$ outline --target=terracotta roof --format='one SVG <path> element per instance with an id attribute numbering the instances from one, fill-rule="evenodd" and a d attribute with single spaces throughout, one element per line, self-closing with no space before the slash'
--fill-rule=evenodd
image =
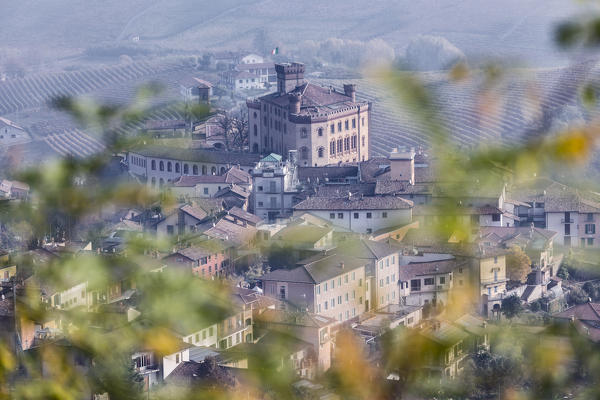
<path id="1" fill-rule="evenodd" d="M 250 225 L 243 226 L 227 220 L 223 218 L 216 223 L 213 227 L 204 232 L 208 236 L 219 239 L 229 241 L 236 245 L 246 245 L 256 237 L 257 229 Z"/>
<path id="2" fill-rule="evenodd" d="M 208 215 L 204 210 L 199 207 L 197 207 L 186 204 L 180 208 L 182 212 L 183 212 L 199 220 L 202 220 L 208 216 Z"/>
<path id="3" fill-rule="evenodd" d="M 600 322 L 600 303 L 593 303 L 590 302 L 582 304 L 576 305 L 568 309 L 553 315 L 553 317 L 557 318 L 561 318 L 570 319 L 573 317 L 578 320 L 595 321 Z"/>
<path id="4" fill-rule="evenodd" d="M 228 212 L 228 214 L 251 223 L 255 225 L 261 222 L 262 220 L 261 218 L 238 207 L 232 207 Z"/>
<path id="5" fill-rule="evenodd" d="M 355 196 L 347 198 L 310 197 L 296 205 L 293 209 L 298 210 L 382 210 L 405 209 L 411 209 L 413 206 L 413 202 L 396 196 L 367 196 L 357 197 Z"/>

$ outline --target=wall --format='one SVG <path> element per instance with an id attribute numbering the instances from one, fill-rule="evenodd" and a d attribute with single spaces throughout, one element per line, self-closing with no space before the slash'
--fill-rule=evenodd
<path id="1" fill-rule="evenodd" d="M 368 211 L 362 210 L 358 211 L 334 210 L 315 210 L 309 211 L 309 213 L 332 223 L 334 226 L 360 233 L 372 233 L 378 230 L 403 225 L 411 222 L 412 209 L 404 209 L 398 210 L 392 209 L 390 210 L 376 210 Z M 343 219 L 338 218 L 339 213 L 343 213 Z M 359 218 L 354 218 L 354 212 L 358 213 Z M 331 213 L 335 213 L 335 218 L 330 218 Z M 383 218 L 383 212 L 387 212 L 387 217 Z M 367 218 L 367 213 L 371 213 L 371 218 Z"/>
<path id="2" fill-rule="evenodd" d="M 320 284 L 315 287 L 315 312 L 320 315 L 326 316 L 337 320 L 341 322 L 357 317 L 365 312 L 366 294 L 366 274 L 364 266 L 343 274 Z M 327 309 L 324 308 L 327 301 Z"/>

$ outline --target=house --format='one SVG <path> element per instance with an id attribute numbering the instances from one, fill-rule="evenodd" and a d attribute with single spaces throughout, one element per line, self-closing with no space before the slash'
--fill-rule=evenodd
<path id="1" fill-rule="evenodd" d="M 188 234 L 198 232 L 198 225 L 207 220 L 211 216 L 205 210 L 197 206 L 190 204 L 184 204 L 174 210 L 162 219 L 156 223 L 155 227 L 157 236 L 178 235 Z"/>
<path id="2" fill-rule="evenodd" d="M 227 271 L 229 264 L 229 253 L 221 243 L 214 241 L 208 241 L 200 243 L 195 243 L 190 247 L 180 249 L 169 255 L 163 258 L 163 261 L 171 265 L 176 265 L 187 269 L 196 276 L 208 279 L 221 276 Z"/>
<path id="3" fill-rule="evenodd" d="M 11 199 L 17 199 L 24 200 L 28 198 L 30 188 L 28 184 L 22 182 L 16 181 L 11 181 L 7 179 L 0 181 L 0 198 L 3 197 Z"/>
<path id="4" fill-rule="evenodd" d="M 478 316 L 470 314 L 465 314 L 454 321 L 453 324 L 457 326 L 469 334 L 469 336 L 465 341 L 464 350 L 471 354 L 476 354 L 482 351 L 489 351 L 490 347 L 490 342 L 488 326 L 485 320 Z"/>
<path id="5" fill-rule="evenodd" d="M 230 188 L 235 185 L 246 190 L 251 190 L 252 184 L 252 178 L 247 172 L 243 171 L 236 167 L 231 167 L 223 175 L 182 175 L 170 184 L 170 189 L 177 198 L 192 197 L 215 197 L 218 192 L 226 188 Z"/>
<path id="6" fill-rule="evenodd" d="M 193 77 L 184 79 L 179 82 L 180 88 L 180 92 L 186 104 L 209 104 L 212 93 L 213 85 L 208 81 L 195 77 Z"/>
<path id="7" fill-rule="evenodd" d="M 468 333 L 451 323 L 441 320 L 431 320 L 426 326 L 418 330 L 418 334 L 424 339 L 424 348 L 428 350 L 425 356 L 426 362 L 424 366 L 424 371 L 430 377 L 449 378 L 456 378 L 464 369 L 469 354 L 467 340 L 469 337 Z"/>
<path id="8" fill-rule="evenodd" d="M 421 305 L 430 304 L 434 306 L 441 304 L 447 304 L 450 292 L 454 286 L 453 277 L 454 271 L 461 267 L 459 265 L 467 266 L 453 257 L 442 254 L 423 254 L 421 255 L 403 255 L 400 259 L 399 276 L 399 280 L 398 284 L 402 300 L 401 304 L 416 305 Z"/>
<path id="9" fill-rule="evenodd" d="M 307 212 L 323 219 L 330 221 L 334 227 L 358 233 L 369 234 L 382 229 L 411 222 L 413 203 L 400 197 L 392 196 L 357 196 L 347 195 L 343 197 L 310 197 L 293 206 L 295 214 Z"/>
<path id="10" fill-rule="evenodd" d="M 532 222 L 535 227 L 543 228 L 558 233 L 554 239 L 555 244 L 568 247 L 599 247 L 600 233 L 596 228 L 596 222 L 600 217 L 600 196 L 592 192 L 571 187 L 546 178 L 538 178 L 511 187 L 508 196 L 510 198 L 508 206 L 520 219 L 520 225 L 529 226 Z"/>
<path id="11" fill-rule="evenodd" d="M 281 360 L 273 372 L 275 374 L 285 369 L 292 370 L 299 377 L 309 379 L 314 379 L 318 372 L 318 359 L 313 344 L 299 338 L 295 335 L 276 329 L 270 329 L 258 340 L 252 352 L 259 358 L 258 362 L 263 361 L 264 354 L 277 355 Z M 254 367 L 251 362 L 250 368 Z"/>
<path id="12" fill-rule="evenodd" d="M 177 119 L 179 120 L 149 120 L 144 123 L 145 132 L 151 135 L 156 138 L 165 137 L 177 137 L 184 136 L 188 127 L 188 125 L 185 120 Z"/>
<path id="13" fill-rule="evenodd" d="M 600 343 L 600 303 L 595 303 L 589 302 L 582 304 L 576 305 L 561 312 L 552 315 L 554 320 L 560 322 L 573 324 L 576 330 L 583 336 L 596 343 Z"/>
<path id="14" fill-rule="evenodd" d="M 399 269 L 400 259 L 399 254 L 400 246 L 385 242 L 376 242 L 362 238 L 357 240 L 351 239 L 340 243 L 336 250 L 342 254 L 349 255 L 366 263 L 367 267 L 366 273 L 371 296 L 365 303 L 365 311 L 376 310 L 385 307 L 391 304 L 400 304 L 401 300 L 398 282 L 400 278 Z"/>
<path id="15" fill-rule="evenodd" d="M 278 309 L 268 309 L 261 314 L 257 321 L 257 327 L 265 330 L 281 332 L 293 336 L 302 341 L 311 345 L 311 350 L 316 356 L 318 368 L 318 372 L 326 372 L 331 366 L 334 342 L 334 335 L 333 328 L 338 323 L 335 319 L 305 311 L 294 312 Z M 299 366 L 301 371 L 303 366 Z"/>
<path id="16" fill-rule="evenodd" d="M 271 236 L 269 240 L 265 243 L 266 247 L 264 253 L 268 255 L 271 268 L 282 267 L 292 265 L 303 259 L 314 255 L 322 251 L 334 248 L 333 239 L 333 229 L 329 226 L 319 226 L 311 224 L 299 219 L 290 223 L 285 227 L 279 230 Z"/>
<path id="17" fill-rule="evenodd" d="M 235 69 L 222 72 L 221 75 L 221 80 L 224 85 L 235 91 L 258 89 L 264 89 L 266 81 L 264 76 L 258 73 L 246 70 L 240 71 Z"/>
<path id="18" fill-rule="evenodd" d="M 368 262 L 340 253 L 333 253 L 327 254 L 320 254 L 299 262 L 297 267 L 290 269 L 280 269 L 269 272 L 261 277 L 264 295 L 287 301 L 301 309 L 313 313 L 335 319 L 340 323 L 356 320 L 358 316 L 365 312 L 370 294 L 368 288 L 366 271 Z"/>
<path id="19" fill-rule="evenodd" d="M 294 161 L 296 156 L 295 152 L 291 151 L 287 161 L 282 161 L 282 156 L 272 153 L 260 160 L 252 171 L 253 208 L 253 212 L 266 221 L 273 222 L 278 218 L 285 218 L 291 216 L 296 199 L 299 193 L 297 174 L 297 169 Z"/>
<path id="20" fill-rule="evenodd" d="M 239 63 L 242 64 L 260 64 L 264 63 L 264 59 L 262 56 L 252 53 L 250 53 L 240 58 Z"/>
<path id="21" fill-rule="evenodd" d="M 275 67 L 274 63 L 270 62 L 264 62 L 246 63 L 242 62 L 235 67 L 235 71 L 247 72 L 255 75 L 259 77 L 259 80 L 262 84 L 262 88 L 267 88 L 275 84 L 277 80 L 277 76 Z"/>
<path id="22" fill-rule="evenodd" d="M 298 166 L 320 166 L 332 164 L 363 161 L 369 158 L 369 130 L 371 103 L 356 99 L 356 86 L 352 84 L 344 85 L 343 91 L 310 83 L 304 80 L 305 66 L 300 63 L 284 63 L 275 65 L 277 85 L 277 91 L 256 99 L 250 99 L 246 102 L 249 113 L 249 148 L 254 153 L 268 153 L 287 154 L 291 150 L 297 150 L 299 158 Z"/>
<path id="23" fill-rule="evenodd" d="M 215 193 L 214 198 L 221 200 L 223 205 L 226 210 L 229 210 L 233 208 L 239 208 L 237 209 L 247 210 L 249 205 L 249 199 L 251 195 L 250 191 L 242 186 L 234 184 L 229 187 L 223 188 Z"/>

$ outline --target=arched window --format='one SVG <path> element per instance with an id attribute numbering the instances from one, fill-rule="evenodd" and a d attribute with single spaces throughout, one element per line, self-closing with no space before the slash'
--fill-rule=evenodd
<path id="1" fill-rule="evenodd" d="M 308 149 L 307 147 L 303 147 L 300 149 L 301 155 L 301 159 L 305 160 L 308 159 Z"/>
<path id="2" fill-rule="evenodd" d="M 183 173 L 187 175 L 188 173 L 189 175 L 189 168 L 188 164 L 184 164 L 183 169 Z"/>
<path id="3" fill-rule="evenodd" d="M 318 136 L 323 136 L 323 128 L 318 128 Z"/>
<path id="4" fill-rule="evenodd" d="M 155 160 L 151 160 L 151 170 L 156 170 L 156 162 Z"/>
<path id="5" fill-rule="evenodd" d="M 169 162 L 167 162 L 167 170 L 168 172 L 172 172 L 172 164 L 169 160 Z"/>
<path id="6" fill-rule="evenodd" d="M 193 175 L 198 175 L 198 167 L 197 165 L 193 165 Z"/>
<path id="7" fill-rule="evenodd" d="M 175 171 L 176 173 L 180 173 L 180 165 L 179 163 L 175 163 Z"/>
<path id="8" fill-rule="evenodd" d="M 255 143 L 253 145 L 253 151 L 254 153 L 258 153 L 259 149 L 258 151 L 258 145 L 259 144 Z"/>
<path id="9" fill-rule="evenodd" d="M 159 169 L 160 171 L 164 171 L 164 165 L 163 161 L 160 161 L 159 164 Z"/>
<path id="10" fill-rule="evenodd" d="M 221 167 L 220 174 L 220 175 L 224 175 L 226 173 L 226 169 L 225 167 Z"/>
<path id="11" fill-rule="evenodd" d="M 255 123 L 253 127 L 254 132 L 254 136 L 257 136 L 257 126 Z"/>
<path id="12" fill-rule="evenodd" d="M 213 166 L 211 169 L 211 175 L 216 175 L 216 167 Z"/>
<path id="13" fill-rule="evenodd" d="M 319 147 L 318 150 L 318 156 L 319 158 L 323 158 L 324 156 L 324 149 L 323 147 Z"/>
<path id="14" fill-rule="evenodd" d="M 206 175 L 207 173 L 207 168 L 204 164 L 202 167 L 202 175 Z"/>

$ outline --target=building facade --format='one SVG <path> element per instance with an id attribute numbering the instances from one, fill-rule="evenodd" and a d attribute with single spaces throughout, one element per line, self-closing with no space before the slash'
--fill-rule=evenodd
<path id="1" fill-rule="evenodd" d="M 305 66 L 300 63 L 275 64 L 277 79 L 277 92 L 247 102 L 249 113 L 249 144 L 251 152 L 260 153 L 274 152 L 285 155 L 291 150 L 298 150 L 299 166 L 319 166 L 344 162 L 355 162 L 368 160 L 369 128 L 371 103 L 356 100 L 356 86 L 352 84 L 344 85 L 343 93 L 331 87 L 322 87 L 304 81 Z"/>

